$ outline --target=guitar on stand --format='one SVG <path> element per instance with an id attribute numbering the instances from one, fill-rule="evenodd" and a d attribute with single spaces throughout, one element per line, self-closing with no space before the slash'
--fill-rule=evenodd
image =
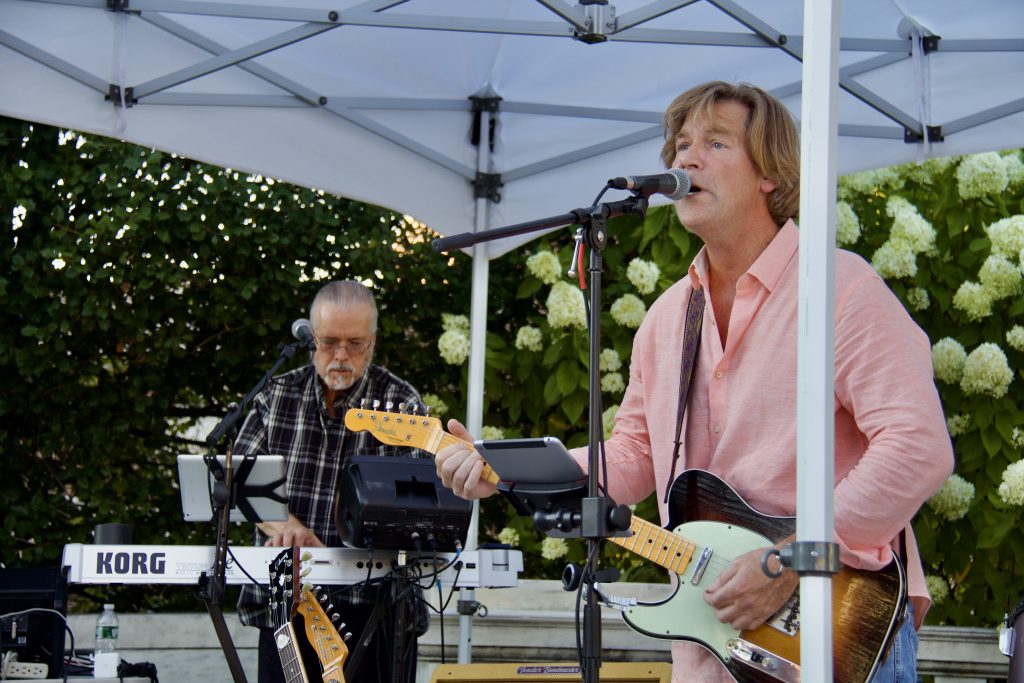
<path id="1" fill-rule="evenodd" d="M 654 604 L 615 599 L 628 626 L 652 638 L 694 641 L 716 655 L 739 682 L 794 683 L 800 681 L 799 601 L 796 595 L 773 619 L 756 629 L 740 631 L 718 621 L 712 608 L 702 599 L 703 587 L 715 579 L 733 558 L 748 551 L 766 547 L 790 535 L 795 530 L 795 518 L 764 515 L 748 505 L 730 486 L 710 472 L 687 469 L 674 481 L 669 498 L 669 524 L 663 528 L 633 515 L 629 535 L 607 539 L 667 569 L 675 575 L 673 594 Z M 906 592 L 904 569 L 894 555 L 892 563 L 877 572 L 843 567 L 833 580 L 834 681 L 841 683 L 866 683 L 880 664 L 905 612 Z M 369 431 L 383 443 L 419 448 L 434 453 L 455 442 L 473 446 L 443 431 L 439 419 L 352 408 L 345 415 L 345 425 L 353 431 Z M 482 478 L 497 484 L 499 477 L 486 462 Z"/>
<path id="2" fill-rule="evenodd" d="M 284 549 L 270 564 L 270 605 L 274 628 L 274 635 L 284 674 L 287 683 L 309 683 L 321 680 L 325 683 L 345 683 L 342 669 L 349 652 L 345 640 L 334 625 L 339 616 L 328 617 L 321 602 L 327 601 L 326 595 L 316 596 L 310 587 L 298 585 L 300 577 L 298 547 Z M 303 634 L 316 653 L 318 660 L 318 675 L 310 678 L 301 655 L 299 642 L 294 621 L 300 615 L 304 623 Z"/>

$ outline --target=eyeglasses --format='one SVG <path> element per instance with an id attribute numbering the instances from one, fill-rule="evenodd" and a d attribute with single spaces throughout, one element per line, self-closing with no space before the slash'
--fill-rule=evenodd
<path id="1" fill-rule="evenodd" d="M 317 350 L 323 350 L 331 354 L 333 354 L 343 347 L 349 355 L 356 356 L 363 354 L 370 347 L 371 340 L 367 339 L 348 340 L 328 339 L 315 338 L 317 346 Z"/>

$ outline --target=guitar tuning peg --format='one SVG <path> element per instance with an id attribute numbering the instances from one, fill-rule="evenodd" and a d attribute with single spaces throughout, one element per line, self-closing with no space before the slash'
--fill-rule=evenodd
<path id="1" fill-rule="evenodd" d="M 302 552 L 300 559 L 302 562 L 306 562 L 312 559 L 312 554 L 310 551 L 306 550 Z"/>
<path id="2" fill-rule="evenodd" d="M 425 404 L 421 404 L 422 406 L 423 413 L 424 417 L 429 417 L 430 411 L 430 407 Z"/>
<path id="3" fill-rule="evenodd" d="M 311 584 L 307 583 L 303 583 L 302 586 L 302 590 L 305 592 L 312 592 L 312 588 Z"/>
<path id="4" fill-rule="evenodd" d="M 385 410 L 391 413 L 394 406 L 394 403 L 391 401 L 387 401 L 385 404 Z"/>
<path id="5" fill-rule="evenodd" d="M 333 613 L 330 618 L 332 622 L 338 622 L 339 619 L 340 621 L 340 614 L 338 613 Z"/>
<path id="6" fill-rule="evenodd" d="M 399 413 L 401 414 L 405 414 L 406 412 L 406 405 L 403 401 L 398 404 Z"/>
<path id="7" fill-rule="evenodd" d="M 368 403 L 368 399 L 364 398 L 360 400 L 360 408 L 365 409 L 366 409 Z"/>
<path id="8" fill-rule="evenodd" d="M 375 399 L 372 401 L 373 409 L 376 411 L 379 407 L 381 402 L 379 400 Z"/>
<path id="9" fill-rule="evenodd" d="M 304 578 L 305 577 L 309 575 L 312 571 L 312 567 L 307 566 L 302 569 L 300 573 L 300 576 Z"/>

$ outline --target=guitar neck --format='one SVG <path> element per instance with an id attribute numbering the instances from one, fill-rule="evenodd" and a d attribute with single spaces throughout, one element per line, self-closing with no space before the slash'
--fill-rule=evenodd
<path id="1" fill-rule="evenodd" d="M 301 657 L 296 646 L 296 633 L 290 621 L 279 628 L 275 632 L 275 639 L 285 678 L 286 683 L 310 683 Z"/>
<path id="2" fill-rule="evenodd" d="M 694 543 L 672 532 L 633 515 L 631 521 L 630 529 L 632 533 L 629 537 L 610 537 L 609 540 L 655 563 L 676 574 L 682 574 L 688 566 L 693 556 L 696 547 Z"/>
<path id="3" fill-rule="evenodd" d="M 445 447 L 462 444 L 473 450 L 473 444 L 442 431 L 442 435 L 436 450 L 430 450 L 434 455 Z M 481 474 L 481 479 L 496 485 L 500 482 L 500 478 L 485 460 L 483 470 Z"/>

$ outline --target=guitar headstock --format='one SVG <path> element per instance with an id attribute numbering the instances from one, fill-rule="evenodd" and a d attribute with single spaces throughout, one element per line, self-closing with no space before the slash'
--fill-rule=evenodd
<path id="1" fill-rule="evenodd" d="M 343 672 L 344 663 L 349 653 L 346 641 L 352 634 L 348 633 L 343 635 L 338 631 L 345 628 L 345 624 L 340 622 L 340 614 L 333 612 L 334 606 L 330 604 L 328 596 L 317 588 L 315 593 L 313 587 L 303 585 L 299 600 L 299 612 L 303 617 L 306 637 L 316 652 L 322 668 L 322 676 L 324 683 L 344 683 Z M 328 611 L 333 613 L 328 617 Z"/>
<path id="2" fill-rule="evenodd" d="M 345 426 L 352 431 L 370 431 L 377 440 L 389 445 L 419 448 L 435 453 L 444 433 L 441 421 L 437 418 L 407 413 L 372 410 L 361 408 L 352 408 L 345 413 Z"/>
<path id="3" fill-rule="evenodd" d="M 271 615 L 276 629 L 290 622 L 296 611 L 299 597 L 299 581 L 296 572 L 299 562 L 297 547 L 290 547 L 282 550 L 269 565 L 269 587 Z"/>

